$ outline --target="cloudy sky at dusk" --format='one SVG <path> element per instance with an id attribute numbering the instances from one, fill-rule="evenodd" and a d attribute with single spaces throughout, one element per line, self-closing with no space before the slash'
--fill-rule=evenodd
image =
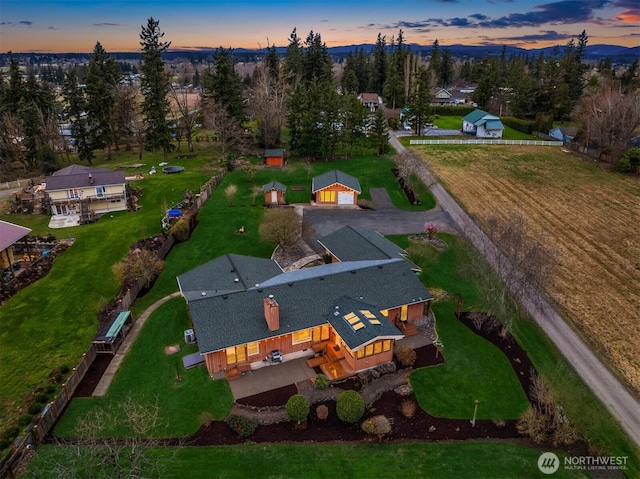
<path id="1" fill-rule="evenodd" d="M 441 46 L 457 44 L 478 45 L 486 44 L 513 45 L 525 48 L 565 44 L 586 29 L 590 45 L 602 43 L 633 46 L 640 45 L 640 0 L 630 0 L 330 0 L 304 1 L 281 0 L 154 0 L 132 1 L 108 0 L 97 1 L 85 0 L 0 0 L 0 52 L 91 52 L 98 40 L 107 51 L 138 51 L 141 25 L 146 25 L 149 16 L 159 20 L 161 29 L 165 34 L 164 40 L 172 42 L 172 49 L 214 48 L 220 46 L 238 48 L 264 48 L 268 43 L 286 47 L 292 28 L 297 27 L 298 36 L 304 39 L 310 30 L 320 33 L 327 46 L 374 43 L 379 32 L 389 39 L 402 28 L 407 42 L 429 45 L 437 38 Z"/>

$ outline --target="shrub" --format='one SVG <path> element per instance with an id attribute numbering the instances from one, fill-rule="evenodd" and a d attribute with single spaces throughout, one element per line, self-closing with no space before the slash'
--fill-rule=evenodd
<path id="1" fill-rule="evenodd" d="M 43 407 L 43 405 L 39 403 L 33 403 L 29 406 L 28 411 L 28 413 L 32 415 L 34 415 L 38 414 L 42 411 Z"/>
<path id="2" fill-rule="evenodd" d="M 440 231 L 438 227 L 435 222 L 426 222 L 424 225 L 423 230 L 424 232 L 427 236 L 429 240 L 432 240 L 436 234 Z"/>
<path id="3" fill-rule="evenodd" d="M 506 421 L 502 419 L 498 419 L 492 421 L 494 425 L 495 425 L 499 428 L 504 428 L 506 425 Z"/>
<path id="4" fill-rule="evenodd" d="M 391 432 L 391 424 L 389 420 L 386 416 L 382 415 L 378 415 L 368 419 L 363 422 L 361 426 L 362 430 L 368 434 L 375 435 L 381 438 L 383 436 Z"/>
<path id="5" fill-rule="evenodd" d="M 400 413 L 405 417 L 410 418 L 414 416 L 417 410 L 417 405 L 415 401 L 408 399 L 404 399 L 401 403 L 399 407 Z"/>
<path id="6" fill-rule="evenodd" d="M 618 161 L 618 162 L 616 166 L 616 170 L 623 173 L 628 173 L 632 171 L 632 169 L 630 161 L 628 157 L 622 156 Z"/>
<path id="7" fill-rule="evenodd" d="M 531 134 L 533 130 L 533 122 L 528 120 L 519 119 L 514 117 L 501 117 L 501 120 L 504 125 L 508 126 L 513 129 L 527 134 Z M 549 130 L 548 129 L 543 131 L 545 132 Z"/>
<path id="8" fill-rule="evenodd" d="M 358 199 L 357 204 L 359 207 L 363 209 L 374 210 L 376 209 L 375 206 L 373 202 L 365 199 Z"/>
<path id="9" fill-rule="evenodd" d="M 344 422 L 349 423 L 354 423 L 361 419 L 365 411 L 365 404 L 361 395 L 357 391 L 347 390 L 339 394 L 336 403 L 336 411 L 339 419 Z"/>
<path id="10" fill-rule="evenodd" d="M 189 224 L 187 220 L 183 218 L 181 218 L 172 226 L 169 232 L 174 235 L 177 241 L 183 242 L 188 240 L 190 235 L 190 229 Z"/>
<path id="11" fill-rule="evenodd" d="M 300 423 L 306 420 L 310 411 L 309 403 L 306 397 L 300 394 L 296 394 L 291 396 L 287 402 L 286 407 L 287 416 L 292 420 Z"/>
<path id="12" fill-rule="evenodd" d="M 70 369 L 68 365 L 64 365 L 60 367 L 60 373 L 64 375 L 65 374 L 69 373 Z"/>
<path id="13" fill-rule="evenodd" d="M 318 419 L 323 421 L 327 419 L 329 415 L 329 410 L 327 406 L 325 405 L 319 405 L 316 409 L 316 414 L 318 418 Z"/>
<path id="14" fill-rule="evenodd" d="M 233 431 L 237 433 L 239 437 L 247 437 L 252 435 L 256 431 L 258 424 L 252 420 L 243 416 L 239 415 L 230 415 L 226 421 L 228 425 Z"/>
<path id="15" fill-rule="evenodd" d="M 397 348 L 396 355 L 398 360 L 403 367 L 411 367 L 415 362 L 417 356 L 415 351 L 411 348 L 404 345 L 402 345 Z"/>
<path id="16" fill-rule="evenodd" d="M 51 385 L 47 385 L 45 389 L 45 392 L 48 394 L 52 394 L 54 393 L 56 389 L 55 386 Z"/>
<path id="17" fill-rule="evenodd" d="M 3 436 L 5 438 L 9 440 L 9 441 L 13 441 L 20 433 L 20 428 L 16 426 L 11 426 L 4 431 Z"/>
<path id="18" fill-rule="evenodd" d="M 41 393 L 35 395 L 35 401 L 36 403 L 45 404 L 48 402 L 48 398 L 47 394 Z"/>
<path id="19" fill-rule="evenodd" d="M 327 389 L 330 385 L 330 381 L 326 375 L 322 374 L 317 374 L 319 375 L 316 375 L 314 384 L 316 389 L 323 390 Z"/>
<path id="20" fill-rule="evenodd" d="M 30 414 L 22 414 L 17 418 L 17 422 L 20 427 L 24 427 L 31 423 L 33 416 Z"/>

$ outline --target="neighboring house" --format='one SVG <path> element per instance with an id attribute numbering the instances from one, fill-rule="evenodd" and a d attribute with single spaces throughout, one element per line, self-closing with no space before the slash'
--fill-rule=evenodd
<path id="1" fill-rule="evenodd" d="M 363 106 L 373 112 L 377 111 L 377 109 L 381 106 L 382 102 L 380 96 L 376 93 L 362 93 L 358 96 Z"/>
<path id="2" fill-rule="evenodd" d="M 358 372 L 392 360 L 395 342 L 406 335 L 418 333 L 413 322 L 430 315 L 431 294 L 426 290 L 405 260 L 400 258 L 342 262 L 283 272 L 274 260 L 227 254 L 177 277 L 181 293 L 187 302 L 198 346 L 210 376 L 223 371 L 230 380 L 245 371 L 262 367 L 273 352 L 282 360 L 309 357 L 308 367 L 318 367 L 332 380 L 350 376 Z"/>
<path id="3" fill-rule="evenodd" d="M 264 153 L 264 163 L 268 166 L 284 166 L 285 162 L 284 156 L 285 150 L 283 149 L 266 149 Z"/>
<path id="4" fill-rule="evenodd" d="M 263 185 L 262 190 L 265 195 L 264 202 L 265 205 L 279 205 L 286 204 L 285 197 L 286 187 L 285 185 L 274 180 L 267 184 Z"/>
<path id="5" fill-rule="evenodd" d="M 480 138 L 502 138 L 504 127 L 499 117 L 490 114 L 482 110 L 476 109 L 463 118 L 463 132 L 472 134 Z"/>
<path id="6" fill-rule="evenodd" d="M 324 250 L 324 254 L 329 255 L 332 262 L 391 259 L 398 258 L 405 259 L 408 263 L 413 271 L 421 271 L 421 268 L 408 260 L 406 251 L 387 239 L 377 231 L 367 229 L 355 226 L 348 225 L 318 240 Z"/>
<path id="7" fill-rule="evenodd" d="M 315 177 L 312 180 L 312 189 L 313 201 L 319 205 L 356 205 L 358 196 L 361 192 L 360 184 L 357 178 L 337 170 L 333 170 Z"/>
<path id="8" fill-rule="evenodd" d="M 13 245 L 26 236 L 32 231 L 31 229 L 0 220 L 0 270 L 10 269 L 12 279 L 14 274 L 14 270 L 13 266 L 14 262 Z"/>
<path id="9" fill-rule="evenodd" d="M 81 223 L 89 221 L 95 216 L 109 212 L 127 210 L 125 171 L 111 171 L 106 168 L 91 168 L 79 165 L 72 165 L 55 172 L 52 176 L 46 177 L 45 182 L 46 186 L 45 193 L 49 199 L 52 215 L 56 216 L 79 215 Z"/>
<path id="10" fill-rule="evenodd" d="M 447 90 L 443 88 L 436 88 L 431 91 L 432 97 L 431 105 L 451 105 L 455 103 L 452 99 L 452 94 Z"/>
<path id="11" fill-rule="evenodd" d="M 548 135 L 553 138 L 564 142 L 568 143 L 572 142 L 574 138 L 577 133 L 577 128 L 573 127 L 558 126 L 548 131 Z"/>

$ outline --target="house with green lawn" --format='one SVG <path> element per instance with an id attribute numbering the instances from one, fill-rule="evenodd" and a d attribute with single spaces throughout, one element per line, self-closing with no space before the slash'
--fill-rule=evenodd
<path id="1" fill-rule="evenodd" d="M 223 371 L 230 380 L 246 371 L 262 367 L 269 357 L 285 360 L 308 357 L 308 367 L 318 367 L 331 379 L 343 378 L 392 360 L 395 341 L 418 332 L 414 323 L 432 314 L 430 304 L 432 297 L 417 277 L 411 263 L 399 256 L 338 262 L 287 272 L 283 272 L 274 260 L 231 254 L 226 254 L 177 277 L 181 294 L 186 300 L 200 354 L 203 358 L 210 376 Z M 364 246 L 371 242 L 364 236 L 356 240 Z"/>

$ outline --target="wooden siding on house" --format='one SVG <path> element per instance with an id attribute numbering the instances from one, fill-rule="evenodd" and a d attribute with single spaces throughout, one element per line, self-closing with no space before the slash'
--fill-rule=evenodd
<path id="1" fill-rule="evenodd" d="M 357 204 L 358 193 L 351 189 L 341 184 L 337 183 L 319 190 L 315 193 L 315 202 L 318 204 L 329 204 L 338 205 L 338 196 L 340 192 L 350 192 L 353 196 L 353 202 L 348 204 Z M 324 192 L 335 192 L 331 200 L 327 200 L 323 193 Z"/>

